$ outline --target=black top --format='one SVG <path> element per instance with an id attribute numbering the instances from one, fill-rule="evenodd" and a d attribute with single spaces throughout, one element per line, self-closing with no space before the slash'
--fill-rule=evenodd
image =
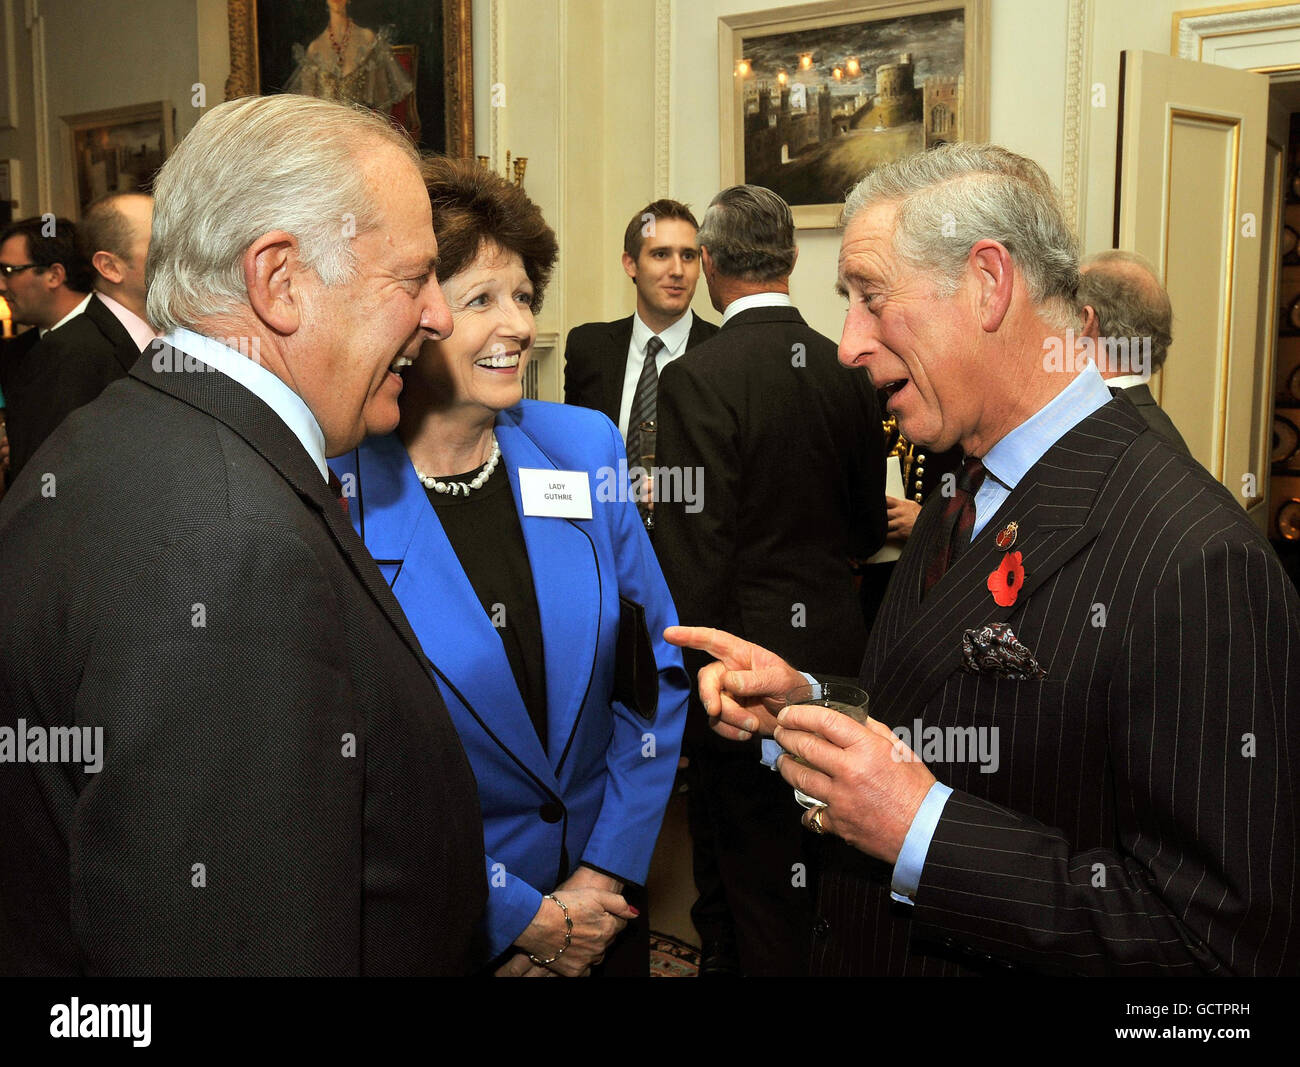
<path id="1" fill-rule="evenodd" d="M 545 750 L 547 743 L 547 709 L 542 631 L 527 549 L 506 470 L 501 465 L 480 488 L 465 495 L 447 495 L 425 489 L 450 543 L 484 609 L 499 634 L 523 701 Z M 445 482 L 470 482 L 483 469 L 479 467 L 467 473 L 439 478 Z"/>

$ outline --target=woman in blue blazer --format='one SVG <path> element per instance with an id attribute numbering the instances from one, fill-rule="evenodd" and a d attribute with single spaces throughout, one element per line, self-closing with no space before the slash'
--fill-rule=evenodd
<path id="1" fill-rule="evenodd" d="M 426 170 L 439 248 L 438 276 L 456 324 L 450 337 L 428 344 L 405 374 L 400 428 L 334 461 L 355 526 L 390 583 L 428 655 L 478 780 L 484 827 L 489 897 L 485 921 L 486 959 L 499 975 L 581 975 L 600 962 L 623 925 L 638 914 L 621 895 L 625 884 L 643 885 L 675 774 L 686 707 L 687 683 L 679 651 L 661 639 L 676 613 L 628 488 L 622 441 L 614 424 L 596 411 L 522 399 L 522 378 L 535 336 L 534 317 L 557 250 L 553 234 L 524 192 L 471 161 L 435 159 Z M 613 695 L 621 623 L 626 633 L 647 632 L 658 674 L 658 701 L 619 701 Z M 645 608 L 642 628 L 631 606 L 620 609 L 621 597 Z"/>

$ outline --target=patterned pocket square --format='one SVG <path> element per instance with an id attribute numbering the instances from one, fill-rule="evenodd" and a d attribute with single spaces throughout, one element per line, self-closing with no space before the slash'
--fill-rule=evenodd
<path id="1" fill-rule="evenodd" d="M 1046 673 L 1029 650 L 1017 638 L 1007 623 L 996 623 L 965 631 L 962 638 L 962 654 L 961 671 L 1019 680 L 1037 679 L 1045 677 Z"/>

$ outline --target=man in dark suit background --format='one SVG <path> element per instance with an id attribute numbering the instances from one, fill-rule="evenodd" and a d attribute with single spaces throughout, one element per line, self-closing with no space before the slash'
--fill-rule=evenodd
<path id="1" fill-rule="evenodd" d="M 997 975 L 1013 969 L 1052 974 L 1295 974 L 1300 958 L 1292 890 L 1298 840 L 1300 602 L 1270 547 L 1229 492 L 1153 431 L 1126 400 L 1111 395 L 1093 365 L 1063 373 L 1047 353 L 1080 324 L 1076 244 L 1042 168 L 995 145 L 950 144 L 879 168 L 847 199 L 838 275 L 850 301 L 839 359 L 869 372 L 908 438 L 938 450 L 960 444 L 967 457 L 952 496 L 931 496 L 900 559 L 864 658 L 860 680 L 871 696 L 873 721 L 864 726 L 827 709 L 791 708 L 772 721 L 778 695 L 801 676 L 776 654 L 725 634 L 670 629 L 670 640 L 707 649 L 719 659 L 700 672 L 701 697 L 724 737 L 764 730 L 809 766 L 779 758 L 784 779 L 823 801 L 804 821 L 833 847 L 820 886 L 812 965 L 820 974 Z"/>
<path id="2" fill-rule="evenodd" d="M 146 194 L 114 194 L 91 205 L 74 234 L 77 263 L 91 265 L 93 295 L 81 307 L 81 311 L 57 329 L 49 331 L 29 353 L 15 383 L 22 444 L 14 465 L 14 475 L 69 413 L 97 397 L 108 384 L 126 375 L 155 333 L 145 320 L 145 268 L 150 232 L 153 199 Z"/>
<path id="3" fill-rule="evenodd" d="M 149 269 L 148 318 L 167 334 L 124 378 L 62 423 L 0 505 L 0 731 L 0 899 L 0 972 L 35 974 L 463 974 L 473 959 L 472 934 L 485 902 L 483 843 L 474 778 L 422 651 L 390 589 L 348 521 L 325 460 L 397 425 L 400 372 L 426 340 L 450 333 L 451 317 L 433 272 L 437 254 L 430 204 L 410 143 L 378 116 L 308 97 L 280 95 L 227 102 L 208 111 L 159 172 Z"/>
<path id="4" fill-rule="evenodd" d="M 874 553 L 885 534 L 884 450 L 880 411 L 869 382 L 837 365 L 834 342 L 809 327 L 789 299 L 789 280 L 797 255 L 791 211 L 779 196 L 758 186 L 734 186 L 715 196 L 700 230 L 702 264 L 712 302 L 723 317 L 719 334 L 666 369 L 660 387 L 659 466 L 702 471 L 700 502 L 666 499 L 657 501 L 657 550 L 683 623 L 731 630 L 829 674 L 855 675 L 866 636 L 849 560 Z M 692 763 L 700 766 L 689 797 L 697 809 L 692 821 L 711 828 L 745 975 L 796 974 L 806 971 L 812 895 L 808 856 L 791 789 L 760 763 L 759 745 L 731 746 L 703 732 L 706 720 L 697 703 L 691 713 L 702 739 Z M 688 671 L 708 661 L 693 655 Z"/>
<path id="5" fill-rule="evenodd" d="M 89 305 L 94 270 L 76 249 L 74 224 L 67 219 L 44 216 L 20 220 L 0 231 L 0 295 L 8 302 L 14 323 L 32 327 L 0 347 L 0 390 L 5 395 L 7 429 L 11 450 L 8 478 L 10 484 L 35 449 L 71 409 L 64 397 L 75 393 L 79 406 L 98 394 L 104 382 L 87 395 L 82 386 L 84 363 L 74 359 L 70 364 L 58 341 Z"/>
<path id="6" fill-rule="evenodd" d="M 603 411 L 623 433 L 630 462 L 637 463 L 640 454 L 634 422 L 655 420 L 653 389 L 643 397 L 643 404 L 634 412 L 643 377 L 651 387 L 665 368 L 686 351 L 713 336 L 718 328 L 694 315 L 690 308 L 699 276 L 698 223 L 687 206 L 674 200 L 660 198 L 633 215 L 625 230 L 622 265 L 637 290 L 635 314 L 612 322 L 581 324 L 570 331 L 565 348 L 565 402 Z M 647 366 L 647 348 L 653 343 L 655 357 Z"/>
<path id="7" fill-rule="evenodd" d="M 1183 438 L 1167 413 L 1158 406 L 1147 383 L 1150 376 L 1164 365 L 1172 338 L 1172 310 L 1169 296 L 1146 257 L 1122 250 L 1109 250 L 1094 255 L 1081 264 L 1078 303 L 1083 310 L 1083 333 L 1092 340 L 1098 368 L 1109 387 L 1133 403 L 1151 428 L 1182 454 L 1191 455 Z"/>

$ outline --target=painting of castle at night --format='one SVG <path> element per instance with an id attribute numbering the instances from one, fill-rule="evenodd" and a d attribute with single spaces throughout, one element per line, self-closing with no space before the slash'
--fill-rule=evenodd
<path id="1" fill-rule="evenodd" d="M 837 203 L 855 182 L 878 165 L 939 143 L 964 139 L 966 9 L 958 8 L 759 36 L 745 36 L 734 72 L 736 91 L 743 95 L 743 181 L 772 189 L 793 206 Z"/>

